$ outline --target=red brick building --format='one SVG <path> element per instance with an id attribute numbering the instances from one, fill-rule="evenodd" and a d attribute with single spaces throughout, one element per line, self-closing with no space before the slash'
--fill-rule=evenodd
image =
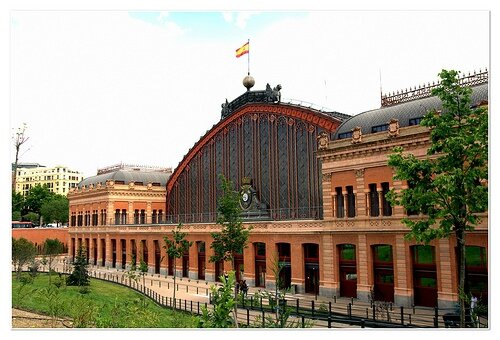
<path id="1" fill-rule="evenodd" d="M 423 157 L 428 144 L 428 132 L 417 124 L 427 109 L 441 107 L 438 99 L 430 97 L 427 89 L 398 98 L 384 97 L 382 107 L 353 117 L 280 101 L 280 87 L 252 92 L 249 85 L 248 91 L 231 102 L 222 105 L 221 119 L 190 149 L 173 173 L 159 187 L 149 179 L 123 173 L 118 183 L 111 173 L 98 179 L 100 175 L 84 180 L 76 191 L 70 193 L 70 256 L 80 244 L 87 248 L 89 261 L 99 265 L 126 268 L 133 256 L 146 260 L 152 272 L 172 275 L 175 269 L 180 276 L 213 281 L 230 265 L 207 261 L 212 254 L 210 233 L 221 229 L 215 222 L 220 187 L 218 174 L 225 174 L 241 192 L 244 224 L 252 227 L 248 247 L 236 257 L 237 277 L 246 279 L 250 286 L 273 288 L 274 279 L 271 269 L 277 257 L 284 266 L 282 275 L 285 282 L 300 292 L 330 296 L 348 296 L 368 300 L 372 291 L 377 299 L 393 301 L 400 305 L 450 306 L 457 298 L 457 282 L 453 239 L 436 241 L 429 247 L 422 247 L 404 239 L 407 230 L 400 221 L 407 214 L 401 207 L 390 207 L 383 196 L 387 190 L 404 188 L 405 183 L 393 181 L 393 172 L 387 165 L 387 156 L 395 145 L 409 147 L 414 154 Z M 468 265 L 469 288 L 477 294 L 487 295 L 487 267 L 488 225 L 486 213 L 482 224 L 467 236 L 468 251 L 480 253 L 482 261 Z M 193 245 L 174 269 L 163 248 L 163 240 L 179 222 Z M 484 105 L 488 99 L 487 73 L 470 79 L 474 88 L 473 103 Z"/>

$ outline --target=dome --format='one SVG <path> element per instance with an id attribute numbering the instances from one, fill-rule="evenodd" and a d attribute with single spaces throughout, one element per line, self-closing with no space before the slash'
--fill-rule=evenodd
<path id="1" fill-rule="evenodd" d="M 121 181 L 125 184 L 132 182 L 142 182 L 145 186 L 149 183 L 158 183 L 162 186 L 165 186 L 167 181 L 171 174 L 167 172 L 161 172 L 149 171 L 151 172 L 128 170 L 117 170 L 119 171 L 110 172 L 86 178 L 79 183 L 78 186 L 80 188 L 91 185 L 91 184 L 96 185 L 100 182 L 103 186 L 107 180 Z"/>

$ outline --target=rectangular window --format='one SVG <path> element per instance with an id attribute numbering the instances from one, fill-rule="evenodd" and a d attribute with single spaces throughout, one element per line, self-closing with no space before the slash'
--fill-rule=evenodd
<path id="1" fill-rule="evenodd" d="M 377 184 L 373 183 L 369 185 L 369 194 L 370 212 L 370 216 L 374 217 L 379 216 L 379 201 L 377 189 Z"/>
<path id="2" fill-rule="evenodd" d="M 125 209 L 122 209 L 121 220 L 121 224 L 125 224 L 123 225 L 127 224 L 127 213 Z"/>
<path id="3" fill-rule="evenodd" d="M 116 209 L 115 214 L 115 224 L 118 224 L 116 225 L 120 224 L 120 209 Z"/>
<path id="4" fill-rule="evenodd" d="M 347 193 L 347 216 L 350 217 L 355 217 L 355 195 L 353 191 L 353 186 L 348 186 L 346 187 Z"/>
<path id="5" fill-rule="evenodd" d="M 337 218 L 341 218 L 344 217 L 344 198 L 342 192 L 342 187 L 337 187 L 335 188 L 336 196 L 336 206 Z"/>
<path id="6" fill-rule="evenodd" d="M 420 123 L 423 118 L 424 117 L 419 117 L 415 118 L 409 119 L 409 126 L 421 125 L 420 124 Z"/>
<path id="7" fill-rule="evenodd" d="M 389 126 L 387 125 L 389 124 L 383 124 L 385 125 L 372 126 L 371 131 L 373 133 L 385 131 L 387 131 Z"/>
<path id="8" fill-rule="evenodd" d="M 145 210 L 141 210 L 140 215 L 140 224 L 144 224 L 146 223 L 145 218 Z"/>
<path id="9" fill-rule="evenodd" d="M 343 132 L 345 133 L 341 133 L 338 135 L 338 139 L 342 139 L 351 138 L 352 136 L 352 132 Z"/>
<path id="10" fill-rule="evenodd" d="M 392 208 L 389 202 L 386 198 L 386 195 L 389 191 L 389 183 L 387 182 L 383 182 L 385 183 L 381 183 L 382 189 L 382 196 L 383 212 L 383 216 L 391 216 L 392 214 Z"/>
<path id="11" fill-rule="evenodd" d="M 136 209 L 134 212 L 134 224 L 139 224 L 139 210 Z"/>
<path id="12" fill-rule="evenodd" d="M 155 210 L 153 210 L 152 215 L 152 223 L 155 224 L 157 223 L 157 211 Z"/>

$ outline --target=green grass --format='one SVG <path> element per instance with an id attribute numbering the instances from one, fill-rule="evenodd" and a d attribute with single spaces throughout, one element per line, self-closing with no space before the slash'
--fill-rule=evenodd
<path id="1" fill-rule="evenodd" d="M 68 317 L 73 319 L 75 327 L 120 328 L 191 328 L 196 327 L 198 318 L 187 313 L 172 310 L 161 307 L 149 299 L 129 288 L 116 284 L 95 279 L 91 279 L 88 293 L 82 293 L 80 287 L 61 285 L 58 289 L 54 283 L 60 281 L 57 275 L 52 275 L 52 285 L 48 286 L 48 274 L 39 274 L 32 283 L 24 284 L 15 278 L 15 273 L 12 277 L 12 306 L 14 307 L 41 313 L 56 317 Z M 23 277 L 28 277 L 27 273 L 23 273 Z"/>

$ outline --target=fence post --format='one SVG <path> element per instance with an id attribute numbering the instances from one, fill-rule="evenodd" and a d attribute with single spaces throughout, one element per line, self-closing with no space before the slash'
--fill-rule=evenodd
<path id="1" fill-rule="evenodd" d="M 328 328 L 331 328 L 331 324 L 332 320 L 331 321 L 331 316 L 328 316 Z"/>
<path id="2" fill-rule="evenodd" d="M 197 302 L 197 313 L 199 316 L 200 312 L 200 304 L 198 300 Z"/>
<path id="3" fill-rule="evenodd" d="M 315 307 L 314 300 L 311 301 L 312 313 L 312 317 L 314 317 L 315 311 Z"/>
<path id="4" fill-rule="evenodd" d="M 299 314 L 299 305 L 300 303 L 298 297 L 296 300 L 296 313 Z"/>
<path id="5" fill-rule="evenodd" d="M 305 328 L 305 318 L 302 314 L 301 318 L 302 324 L 302 328 Z"/>
<path id="6" fill-rule="evenodd" d="M 253 296 L 250 296 L 250 308 L 254 309 L 253 308 Z"/>
<path id="7" fill-rule="evenodd" d="M 265 324 L 265 312 L 262 308 L 262 325 L 264 328 Z"/>
<path id="8" fill-rule="evenodd" d="M 438 307 L 434 307 L 435 314 L 434 317 L 434 327 L 437 328 L 438 328 L 438 320 L 439 316 L 438 314 L 439 312 Z"/>
<path id="9" fill-rule="evenodd" d="M 375 304 L 373 304 L 372 307 L 372 317 L 374 321 L 376 319 L 375 310 Z"/>
<path id="10" fill-rule="evenodd" d="M 250 311 L 247 307 L 246 312 L 247 310 L 247 326 L 249 326 L 250 316 Z"/>
<path id="11" fill-rule="evenodd" d="M 404 325 L 404 307 L 402 306 L 400 307 L 401 319 L 401 325 Z"/>
<path id="12" fill-rule="evenodd" d="M 352 309 L 351 309 L 352 307 L 350 303 L 348 305 L 348 316 L 350 320 L 352 317 Z"/>
<path id="13" fill-rule="evenodd" d="M 191 299 L 190 304 L 190 308 L 192 314 L 193 311 L 193 302 Z"/>
<path id="14" fill-rule="evenodd" d="M 363 319 L 361 319 L 361 328 L 365 328 L 365 320 Z"/>
<path id="15" fill-rule="evenodd" d="M 329 317 L 331 317 L 332 310 L 330 309 L 332 308 L 331 301 L 329 301 Z"/>

